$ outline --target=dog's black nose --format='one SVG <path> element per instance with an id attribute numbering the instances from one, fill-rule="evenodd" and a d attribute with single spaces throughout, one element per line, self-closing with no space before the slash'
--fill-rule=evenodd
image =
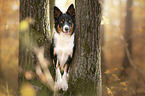
<path id="1" fill-rule="evenodd" d="M 65 27 L 65 30 L 68 31 L 68 27 Z"/>

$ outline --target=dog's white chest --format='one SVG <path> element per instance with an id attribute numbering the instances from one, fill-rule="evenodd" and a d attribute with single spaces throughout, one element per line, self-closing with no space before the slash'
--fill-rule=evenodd
<path id="1" fill-rule="evenodd" d="M 74 34 L 70 35 L 72 36 L 68 35 L 67 35 L 63 33 L 58 34 L 56 31 L 54 34 L 54 39 L 55 49 L 54 47 L 55 52 L 57 55 L 57 59 L 59 60 L 60 64 L 60 66 L 64 66 L 64 62 L 65 64 L 67 60 L 69 55 L 71 55 L 73 51 L 74 43 Z"/>

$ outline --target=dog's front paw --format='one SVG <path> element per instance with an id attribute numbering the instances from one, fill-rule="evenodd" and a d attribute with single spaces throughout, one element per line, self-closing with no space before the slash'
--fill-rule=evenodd
<path id="1" fill-rule="evenodd" d="M 56 85 L 56 88 L 60 90 L 61 88 L 61 82 L 62 84 L 61 80 L 58 80 L 55 85 Z"/>
<path id="2" fill-rule="evenodd" d="M 59 66 L 56 70 L 56 77 L 57 81 L 55 85 L 57 89 L 61 90 L 59 89 L 61 89 L 61 84 L 62 80 L 61 75 L 59 68 Z"/>
<path id="3" fill-rule="evenodd" d="M 61 87 L 62 85 L 62 90 L 65 91 L 67 91 L 68 87 L 67 80 L 67 74 L 68 73 L 64 72 L 62 80 L 62 84 Z"/>
<path id="4" fill-rule="evenodd" d="M 67 81 L 65 80 L 63 80 L 62 83 L 61 87 L 63 91 L 67 91 L 68 87 Z"/>

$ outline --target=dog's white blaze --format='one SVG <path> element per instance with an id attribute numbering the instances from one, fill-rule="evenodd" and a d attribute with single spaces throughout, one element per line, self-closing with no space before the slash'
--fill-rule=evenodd
<path id="1" fill-rule="evenodd" d="M 60 63 L 60 67 L 64 66 L 64 65 L 66 62 L 68 58 L 68 56 L 72 54 L 74 45 L 74 33 L 70 36 L 71 35 L 67 35 L 62 32 L 60 34 L 56 32 L 54 34 L 54 39 L 55 49 L 54 50 L 57 55 L 57 59 L 58 59 Z"/>

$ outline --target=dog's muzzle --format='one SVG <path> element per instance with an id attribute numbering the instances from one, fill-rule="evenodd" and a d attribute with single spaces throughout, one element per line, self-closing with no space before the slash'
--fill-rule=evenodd
<path id="1" fill-rule="evenodd" d="M 70 29 L 68 25 L 64 25 L 63 30 L 63 31 L 65 34 L 69 34 L 70 33 Z"/>

